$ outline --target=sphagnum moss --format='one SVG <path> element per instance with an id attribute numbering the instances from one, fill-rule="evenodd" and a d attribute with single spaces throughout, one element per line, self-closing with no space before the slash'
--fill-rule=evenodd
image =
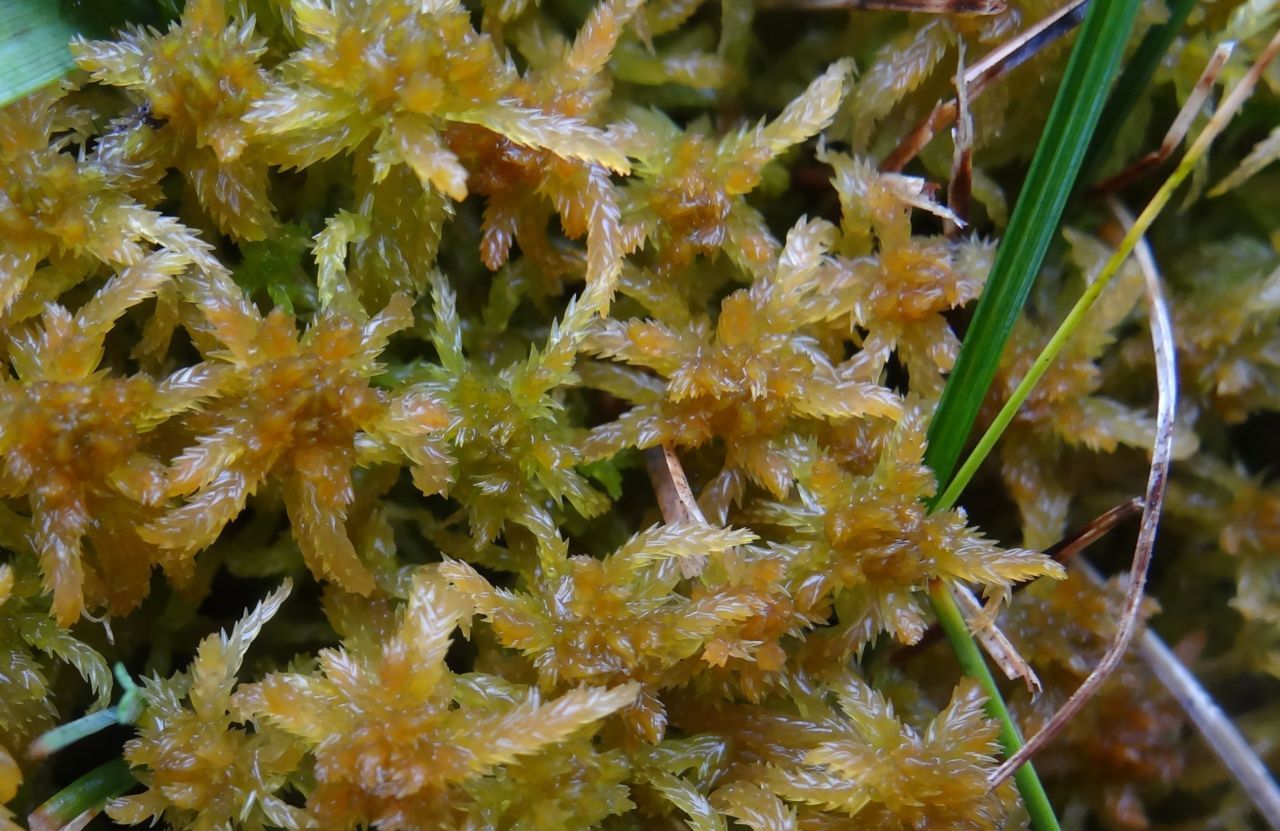
<path id="1" fill-rule="evenodd" d="M 960 511 L 927 512 L 938 486 L 925 462 L 925 434 L 957 352 L 962 311 L 982 291 L 999 231 L 980 209 L 962 236 L 940 235 L 949 147 L 937 140 L 910 175 L 876 172 L 875 156 L 894 146 L 946 90 L 961 40 L 970 63 L 1050 8 L 1029 0 L 987 17 L 771 11 L 677 0 L 464 4 L 451 0 L 190 0 L 167 26 L 72 43 L 80 73 L 0 109 L 0 791 L 4 831 L 79 773 L 24 758 L 35 736 L 109 700 L 109 659 L 141 671 L 143 711 L 123 749 L 96 748 L 106 772 L 35 818 L 55 826 L 102 797 L 112 822 L 189 828 L 574 829 L 998 829 L 1024 824 L 1016 789 L 986 785 L 1000 753 L 977 686 L 958 677 L 943 647 L 895 660 L 931 623 L 920 593 L 935 581 L 963 582 L 985 593 L 989 614 L 1040 673 L 1044 694 L 1011 693 L 1013 712 L 1032 731 L 1089 671 L 1110 632 L 1110 595 L 1083 580 L 1020 582 L 1063 575 L 1038 549 L 1137 487 L 1151 430 L 1149 364 L 1133 282 L 1121 274 L 1082 338 L 1017 416 L 996 469 Z M 1169 632 L 1203 642 L 1220 689 L 1246 677 L 1272 693 L 1280 671 L 1276 490 L 1231 425 L 1269 424 L 1277 407 L 1275 173 L 1262 145 L 1222 202 L 1197 198 L 1152 233 L 1169 277 L 1186 390 L 1179 449 L 1199 455 L 1174 477 L 1164 548 Z M 1239 798 L 1190 754 L 1180 713 L 1135 660 L 1044 758 L 1041 768 L 1059 810 L 1114 829 L 1234 822 Z M 1064 55 L 1049 48 L 975 102 L 976 164 L 992 217 L 1029 154 Z M 1076 213 L 1006 351 L 985 418 L 990 417 L 1107 251 L 1087 209 Z M 1267 40 L 1256 4 L 1198 12 L 1137 105 L 1159 126 L 1222 31 L 1249 57 Z M 709 520 L 662 522 L 635 452 L 664 444 L 682 460 Z M 1106 172 L 1149 139 L 1136 121 L 1120 128 Z M 1255 705 L 1256 740 L 1275 747 L 1275 703 Z M 1242 156 L 1269 131 L 1248 132 L 1276 106 L 1270 97 L 1234 142 Z M 1022 546 L 987 538 L 970 517 L 984 521 Z M 123 794 L 123 765 L 141 785 Z"/>

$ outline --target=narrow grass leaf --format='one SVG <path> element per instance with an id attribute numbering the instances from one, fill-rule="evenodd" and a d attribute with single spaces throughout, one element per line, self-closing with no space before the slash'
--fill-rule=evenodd
<path id="1" fill-rule="evenodd" d="M 1102 162 L 1107 158 L 1121 129 L 1143 92 L 1147 87 L 1177 34 L 1195 6 L 1196 0 L 1170 0 L 1168 20 L 1148 30 L 1127 62 L 1116 83 L 1101 115 L 1078 178 L 1079 186 L 1087 186 L 1094 179 Z"/>
<path id="2" fill-rule="evenodd" d="M 1143 235 L 1167 205 L 1175 192 L 1250 95 L 1267 67 L 1280 53 L 1280 32 L 1277 32 L 1244 76 L 1224 99 L 1175 169 L 1156 192 L 1091 283 L 1081 295 L 978 441 L 964 463 L 933 503 L 934 509 L 944 509 L 952 506 L 997 442 L 1031 392 L 1083 321 L 1094 303 L 1130 255 Z"/>
<path id="3" fill-rule="evenodd" d="M 1092 3 L 1072 51 L 1065 74 L 991 272 L 930 429 L 926 460 L 943 486 L 949 481 L 997 368 L 999 358 L 1056 230 L 1133 24 L 1139 0 L 1098 0 Z"/>
<path id="4" fill-rule="evenodd" d="M 67 42 L 76 31 L 61 14 L 59 3 L 48 0 L 0 0 L 0 108 L 62 77 L 74 66 Z"/>
<path id="5" fill-rule="evenodd" d="M 27 817 L 30 831 L 65 831 L 68 827 L 81 828 L 112 799 L 122 795 L 138 784 L 124 758 L 116 758 L 94 769 L 57 793 Z"/>
<path id="6" fill-rule="evenodd" d="M 34 760 L 42 759 L 80 740 L 118 723 L 116 708 L 112 707 L 94 712 L 66 724 L 60 725 L 40 735 L 28 748 L 28 757 Z"/>

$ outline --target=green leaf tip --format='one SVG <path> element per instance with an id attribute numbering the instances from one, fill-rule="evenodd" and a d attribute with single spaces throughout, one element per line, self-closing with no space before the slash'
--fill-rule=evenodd
<path id="1" fill-rule="evenodd" d="M 58 3 L 47 0 L 0 0 L 0 108 L 62 78 L 75 66 L 67 44 L 76 31 L 62 15 Z"/>

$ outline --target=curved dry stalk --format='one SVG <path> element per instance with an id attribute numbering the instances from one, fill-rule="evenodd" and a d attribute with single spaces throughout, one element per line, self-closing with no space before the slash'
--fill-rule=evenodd
<path id="1" fill-rule="evenodd" d="M 1266 823 L 1275 831 L 1280 831 L 1280 789 L 1265 765 L 1232 722 L 1188 669 L 1154 633 L 1147 630 L 1138 643 L 1138 651 L 1156 676 L 1179 702 L 1205 741 L 1240 785 Z"/>
<path id="2" fill-rule="evenodd" d="M 1275 831 L 1280 831 L 1280 789 L 1263 762 L 1234 724 L 1200 682 L 1155 632 L 1147 628 L 1138 640 L 1137 653 L 1160 682 L 1179 703 L 1205 742 L 1240 785 L 1266 823 Z M 1104 582 L 1102 576 L 1085 560 L 1079 559 L 1072 565 L 1100 588 Z"/>
<path id="3" fill-rule="evenodd" d="M 1097 194 L 1106 194 L 1122 189 L 1169 158 L 1185 137 L 1195 117 L 1207 99 L 1223 67 L 1232 54 L 1236 44 L 1229 41 L 1217 46 L 1209 61 L 1157 149 L 1142 157 L 1117 174 L 1095 185 L 1090 192 Z"/>
<path id="4" fill-rule="evenodd" d="M 1115 637 L 1093 671 L 1052 718 L 1014 754 L 995 771 L 990 780 L 993 787 L 1004 781 L 1065 728 L 1119 665 L 1141 624 L 1140 609 L 1152 555 L 1172 457 L 1177 395 L 1177 369 L 1172 324 L 1153 257 L 1144 237 L 1137 242 L 1135 254 L 1145 278 L 1150 310 L 1150 323 L 1157 377 L 1157 424 L 1139 534 L 1130 571 L 1129 582 Z M 1127 231 L 1133 226 L 1133 217 L 1112 198 L 1110 207 Z"/>
<path id="5" fill-rule="evenodd" d="M 993 82 L 1026 61 L 1046 46 L 1068 33 L 1083 20 L 1089 0 L 1071 0 L 1059 9 L 1003 44 L 966 69 L 957 81 L 964 89 L 970 101 L 978 96 Z M 882 172 L 895 172 L 902 170 L 932 139 L 937 133 L 955 122 L 961 109 L 958 99 L 953 98 L 937 104 L 925 119 L 918 124 L 878 166 Z"/>

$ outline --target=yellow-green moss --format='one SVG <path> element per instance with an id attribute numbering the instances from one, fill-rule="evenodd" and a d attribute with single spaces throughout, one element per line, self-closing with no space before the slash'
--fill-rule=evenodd
<path id="1" fill-rule="evenodd" d="M 1012 788 L 987 789 L 998 746 L 974 685 L 958 681 L 945 649 L 912 654 L 931 621 L 917 594 L 935 579 L 973 585 L 1045 682 L 1043 697 L 1015 696 L 1015 710 L 1034 727 L 1084 675 L 1108 636 L 1108 594 L 1081 581 L 1044 580 L 1010 600 L 1015 584 L 1064 573 L 1037 549 L 1138 487 L 1152 424 L 1137 281 L 1120 277 L 1086 331 L 1026 405 L 965 511 L 925 512 L 936 482 L 923 463 L 925 430 L 956 352 L 965 307 L 982 290 L 1007 188 L 1014 192 L 1064 55 L 1050 48 L 975 101 L 977 194 L 984 205 L 964 233 L 938 194 L 951 157 L 941 136 L 908 176 L 875 167 L 948 88 L 962 41 L 970 64 L 1049 7 L 1030 0 L 988 17 L 754 10 L 750 1 L 520 0 L 191 0 L 168 26 L 73 42 L 78 74 L 0 110 L 0 798 L 27 812 L 66 781 L 22 756 L 34 736 L 90 706 L 80 675 L 107 701 L 107 657 L 145 673 L 143 717 L 121 752 L 142 788 L 106 807 L 117 824 L 161 820 L 175 828 L 580 829 L 998 829 L 1022 822 Z M 1261 475 L 1232 425 L 1271 422 L 1280 406 L 1277 174 L 1263 166 L 1218 202 L 1195 198 L 1152 235 L 1170 278 L 1186 391 L 1179 450 L 1197 459 L 1176 474 L 1165 546 L 1173 633 L 1209 640 L 1218 682 L 1280 672 L 1280 557 L 1275 549 L 1280 490 Z M 1055 799 L 1111 828 L 1174 827 L 1180 811 L 1208 825 L 1238 809 L 1188 757 L 1181 716 L 1141 666 L 1130 662 L 1044 764 Z M 990 403 L 997 407 L 1107 248 L 1085 204 L 1016 330 Z M 1161 129 L 1222 28 L 1254 51 L 1265 29 L 1248 8 L 1209 3 L 1182 38 L 1143 107 Z M 683 461 L 701 507 L 664 523 L 637 452 L 666 445 Z M 1116 146 L 1127 152 L 1151 140 L 1133 123 Z M 1011 542 L 984 537 L 970 513 Z"/>

